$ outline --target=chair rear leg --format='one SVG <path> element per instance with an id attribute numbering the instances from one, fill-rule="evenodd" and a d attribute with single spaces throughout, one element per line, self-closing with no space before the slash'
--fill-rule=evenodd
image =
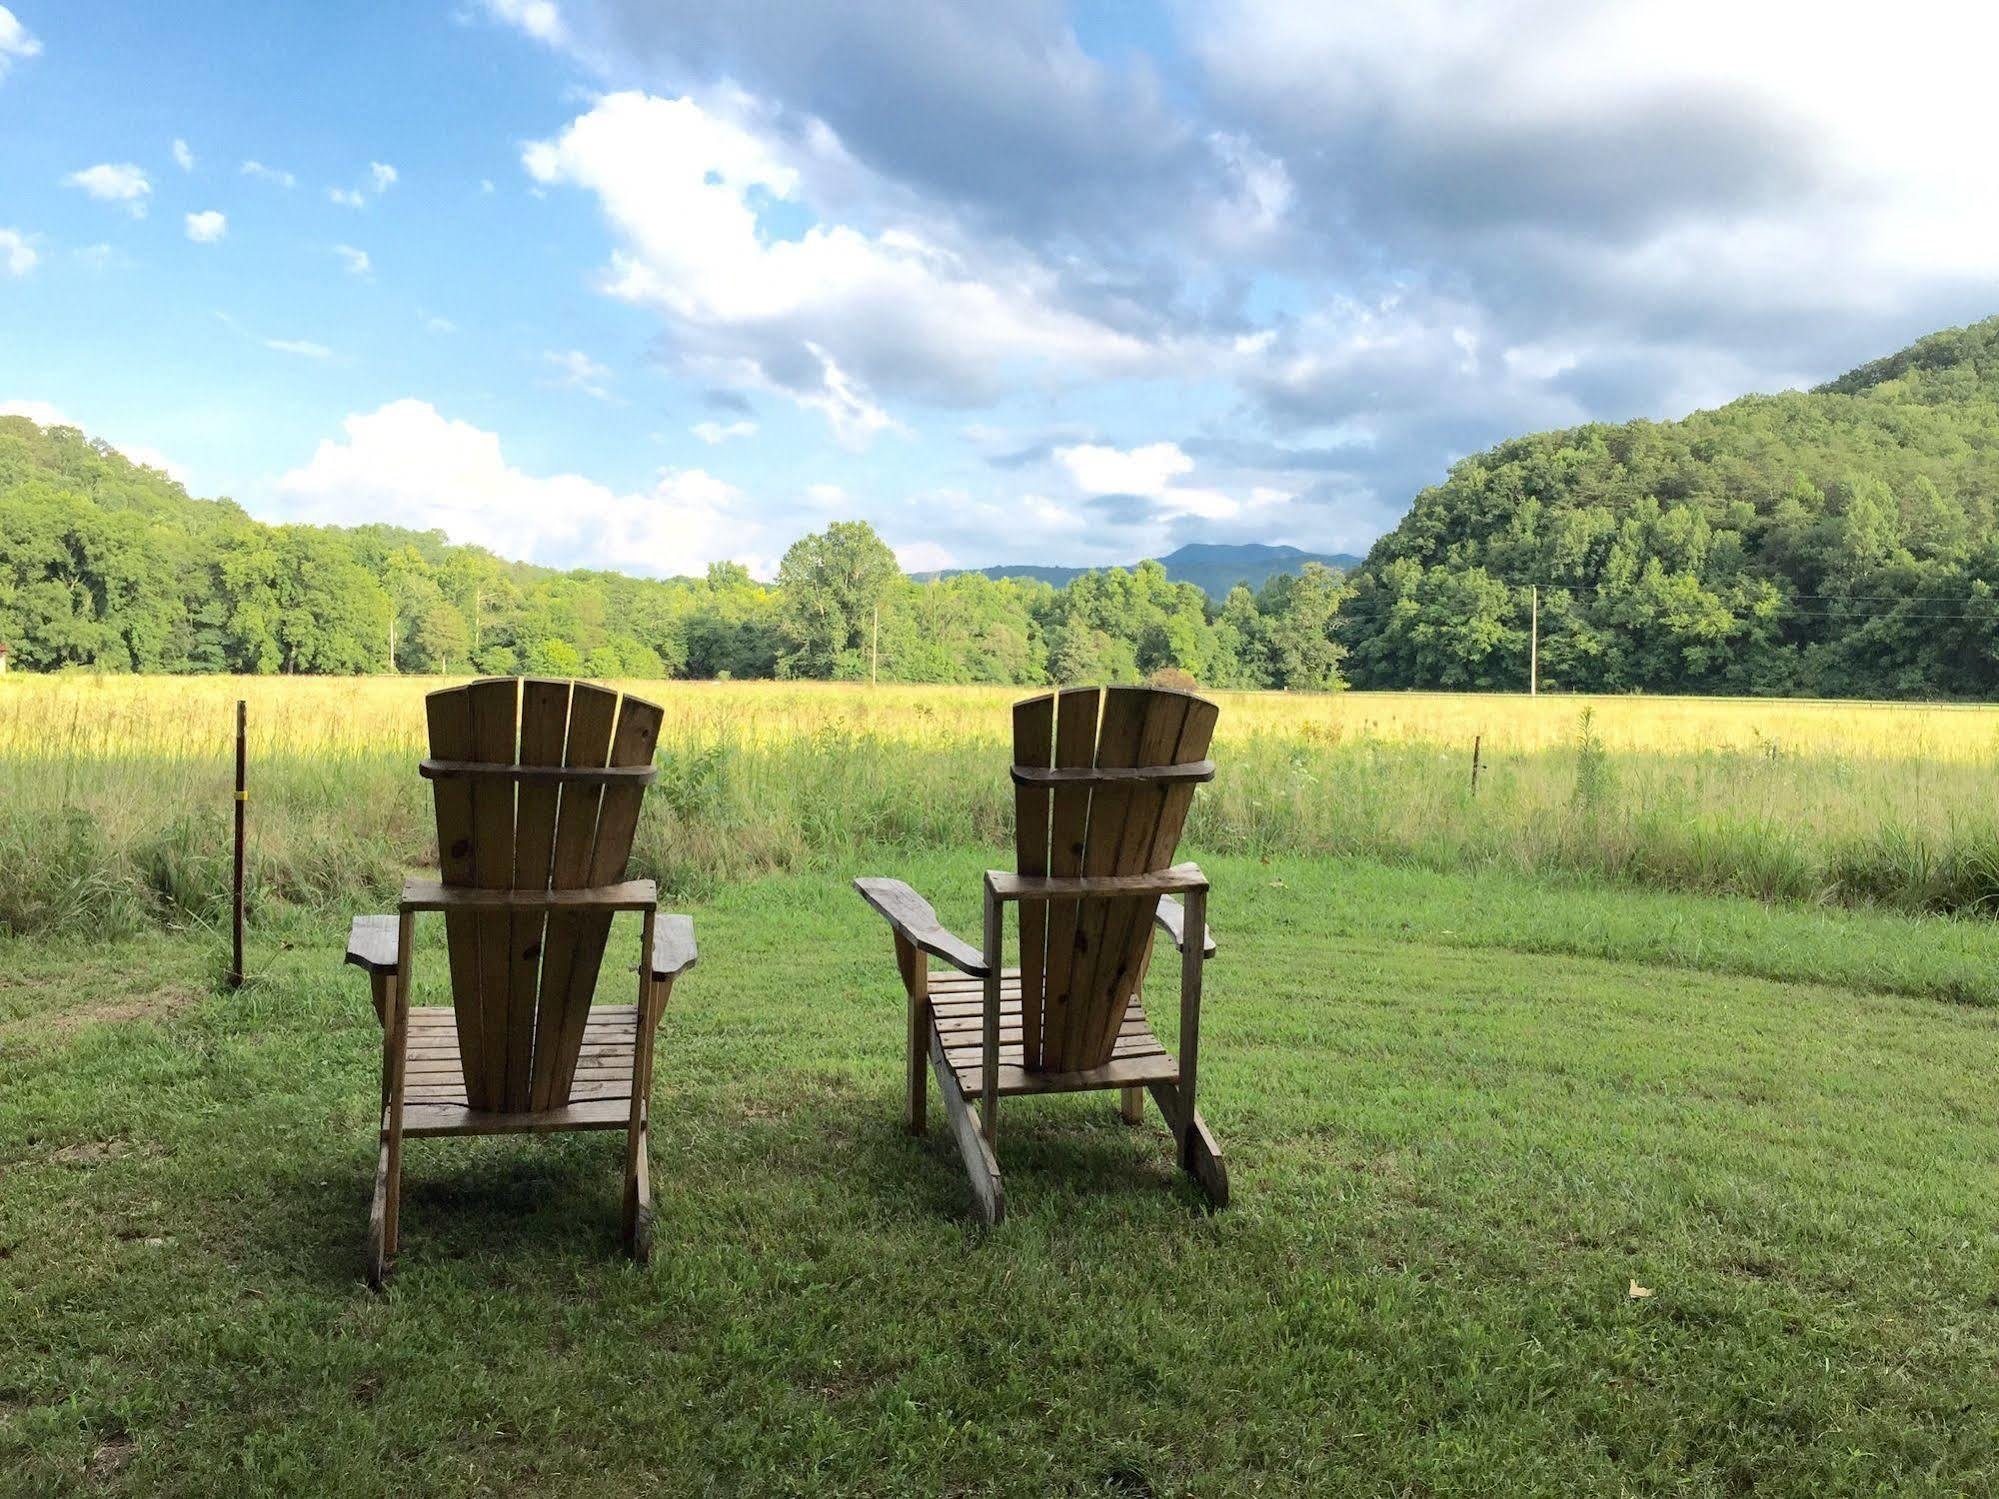
<path id="1" fill-rule="evenodd" d="M 1136 1125 L 1143 1123 L 1144 1113 L 1144 1090 L 1136 1085 L 1120 1089 L 1119 1112 L 1125 1124 Z"/>
<path id="2" fill-rule="evenodd" d="M 393 1267 L 399 1243 L 399 1207 L 402 1152 L 402 1119 L 407 1047 L 407 980 L 410 934 L 408 916 L 404 917 L 400 934 L 402 966 L 398 974 L 384 983 L 387 1009 L 384 1028 L 383 1080 L 377 1179 L 369 1220 L 369 1284 L 376 1290 L 382 1289 Z"/>

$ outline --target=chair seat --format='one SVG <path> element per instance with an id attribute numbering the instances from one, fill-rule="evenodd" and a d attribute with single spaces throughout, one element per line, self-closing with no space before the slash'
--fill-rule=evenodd
<path id="1" fill-rule="evenodd" d="M 636 1006 L 593 1006 L 589 1011 L 578 1065 L 567 1103 L 552 1110 L 512 1112 L 470 1110 L 464 1083 L 455 1016 L 451 1006 L 410 1008 L 403 1134 L 415 1136 L 548 1131 L 556 1129 L 627 1128 L 637 1045 L 637 1010 Z"/>
<path id="2" fill-rule="evenodd" d="M 1136 999 L 1129 1005 L 1109 1062 L 1097 1068 L 1072 1072 L 1029 1071 L 1024 1065 L 1022 1000 L 1019 970 L 1008 970 L 1002 975 L 998 1091 L 1002 1096 L 1106 1089 L 1180 1080 L 1178 1064 L 1157 1039 Z M 964 1094 L 975 1097 L 982 1090 L 984 993 L 982 980 L 956 974 L 930 975 L 931 1028 Z"/>

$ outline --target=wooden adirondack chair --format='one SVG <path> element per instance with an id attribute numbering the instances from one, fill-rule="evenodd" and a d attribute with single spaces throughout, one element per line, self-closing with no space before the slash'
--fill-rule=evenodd
<path id="1" fill-rule="evenodd" d="M 980 1215 L 991 1225 L 1003 1217 L 1005 1194 L 993 1149 L 1000 1097 L 1116 1088 L 1126 1121 L 1138 1123 L 1149 1090 L 1174 1136 L 1179 1160 L 1217 1207 L 1226 1206 L 1229 1188 L 1220 1150 L 1195 1106 L 1203 961 L 1215 951 L 1205 921 L 1208 882 L 1196 865 L 1171 863 L 1195 787 L 1215 774 L 1207 755 L 1219 709 L 1202 698 L 1169 689 L 1074 689 L 1023 701 L 1012 710 L 1018 873 L 989 871 L 984 881 L 984 944 L 977 948 L 943 928 L 930 904 L 900 880 L 856 879 L 856 889 L 891 925 L 908 1002 L 907 1121 L 915 1134 L 925 1129 L 927 1054 L 965 1161 Z M 1168 1054 L 1147 1023 L 1140 1000 L 1156 920 L 1182 952 L 1180 1057 Z M 1021 968 L 1002 971 L 1004 907 L 1020 905 Z M 933 956 L 958 972 L 934 977 L 928 966 Z M 976 1121 L 967 1099 L 980 1101 Z"/>
<path id="2" fill-rule="evenodd" d="M 658 913 L 654 882 L 624 879 L 644 787 L 656 776 L 652 758 L 663 711 L 650 702 L 585 682 L 497 679 L 432 693 L 426 701 L 431 756 L 418 769 L 433 784 L 442 880 L 406 882 L 397 916 L 356 917 L 345 957 L 370 973 L 383 1044 L 378 1172 L 369 1223 L 369 1280 L 379 1289 L 396 1256 L 402 1144 L 409 1137 L 623 1129 L 627 1134 L 624 1230 L 628 1251 L 644 1263 L 652 1234 L 647 1142 L 655 1031 L 675 978 L 696 961 L 691 919 Z M 591 1007 L 613 913 L 640 912 L 643 938 L 635 1005 Z M 453 1003 L 450 1007 L 410 1007 L 413 922 L 420 912 L 444 913 Z"/>

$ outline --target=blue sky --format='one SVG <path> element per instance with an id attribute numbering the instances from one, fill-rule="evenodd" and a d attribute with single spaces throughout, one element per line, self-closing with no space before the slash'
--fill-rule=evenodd
<path id="1" fill-rule="evenodd" d="M 1935 0 L 1838 27 L 1816 5 L 1683 3 L 1121 4 L 619 0 L 426 0 L 332 7 L 5 0 L 0 29 L 0 408 L 69 421 L 267 519 L 414 523 L 537 561 L 673 574 L 732 557 L 767 573 L 790 540 L 835 518 L 868 518 L 912 568 L 1011 561 L 1124 562 L 1195 539 L 1360 550 L 1457 457 L 1518 430 L 1679 413 L 1740 393 L 1817 381 L 1933 328 L 1999 311 L 1999 185 L 1980 111 L 1994 22 Z"/>

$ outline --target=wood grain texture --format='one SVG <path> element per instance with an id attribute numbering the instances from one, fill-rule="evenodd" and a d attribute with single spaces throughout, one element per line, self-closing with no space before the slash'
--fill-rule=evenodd
<path id="1" fill-rule="evenodd" d="M 559 1101 L 555 1091 L 560 1075 L 555 1059 L 578 1041 L 585 1016 L 570 1007 L 580 916 L 572 912 L 552 912 L 545 928 L 535 1049 L 538 1059 L 530 1101 L 533 1108 L 546 1110 Z M 582 783 L 565 786 L 560 799 L 550 877 L 552 891 L 580 890 L 590 884 L 590 863 L 602 795 L 602 786 Z M 579 682 L 573 687 L 564 764 L 578 768 L 602 768 L 606 762 L 617 712 L 618 694 L 593 684 Z"/>
<path id="2" fill-rule="evenodd" d="M 1068 1064 L 1064 1048 L 1070 1028 L 1068 1011 L 1074 997 L 1072 989 L 1079 904 L 1074 898 L 1053 898 L 1048 906 L 1042 1032 L 1043 1065 L 1060 1069 Z M 1092 791 L 1087 785 L 1074 783 L 1055 788 L 1052 794 L 1049 870 L 1051 880 L 1075 878 L 1082 873 Z M 1102 690 L 1087 688 L 1065 690 L 1056 697 L 1054 765 L 1065 768 L 1093 767 Z"/>
<path id="3" fill-rule="evenodd" d="M 571 784 L 601 787 L 612 785 L 649 786 L 657 779 L 657 767 L 568 767 L 559 763 L 550 765 L 533 762 L 505 765 L 468 761 L 446 761 L 427 759 L 419 763 L 419 774 L 428 780 L 505 781 L 519 785 L 558 787 Z M 527 688 L 568 688 L 570 683 L 529 679 Z"/>
<path id="4" fill-rule="evenodd" d="M 1072 966 L 1072 994 L 1060 1034 L 1047 1038 L 1044 1066 L 1071 1070 L 1093 1066 L 1102 1060 L 1098 1034 L 1104 1026 L 1108 998 L 1102 983 L 1107 928 L 1118 913 L 1118 903 L 1098 900 L 1078 903 Z M 1087 879 L 1131 873 L 1119 864 L 1119 855 L 1137 786 L 1121 780 L 1093 782 L 1080 874 Z M 1127 770 L 1138 764 L 1148 698 L 1142 689 L 1106 688 L 1099 725 L 1093 776 L 1105 770 Z"/>
<path id="5" fill-rule="evenodd" d="M 418 912 L 437 911 L 484 912 L 557 911 L 571 914 L 640 911 L 657 904 L 657 887 L 653 880 L 630 880 L 611 885 L 573 889 L 500 889 L 496 890 L 455 888 L 419 878 L 405 882 L 400 908 Z"/>
<path id="6" fill-rule="evenodd" d="M 463 1058 L 467 1061 L 475 1103 L 484 1108 L 498 1102 L 485 1091 L 484 1037 L 480 1004 L 478 925 L 471 913 L 446 915 L 448 965 Z M 470 887 L 475 883 L 471 789 L 467 781 L 434 785 L 433 789 L 441 883 L 454 887 Z M 430 693 L 425 700 L 430 749 L 433 756 L 461 759 L 472 754 L 472 728 L 469 686 Z"/>
<path id="7" fill-rule="evenodd" d="M 1154 913 L 1157 924 L 1166 932 L 1176 949 L 1185 952 L 1185 911 L 1177 899 L 1170 895 L 1162 895 L 1157 902 Z M 1213 957 L 1217 951 L 1211 928 L 1204 931 L 1203 952 L 1204 957 Z"/>
<path id="8" fill-rule="evenodd" d="M 1082 1036 L 1076 1062 L 1085 1066 L 1109 1041 L 1108 1026 L 1128 998 L 1137 994 L 1148 958 L 1152 935 L 1151 911 L 1156 902 L 1148 896 L 1135 896 L 1106 901 L 1102 965 L 1097 976 L 1101 988 L 1100 1003 L 1093 1015 L 1097 1028 Z M 1191 790 L 1193 783 L 1137 784 L 1128 794 L 1126 823 L 1118 830 L 1118 846 L 1110 861 L 1112 874 L 1127 875 L 1154 872 L 1154 833 L 1167 797 L 1177 789 Z M 1187 718 L 1198 698 L 1140 689 L 1122 689 L 1140 698 L 1141 737 L 1134 759 L 1147 767 L 1173 764 Z"/>
<path id="9" fill-rule="evenodd" d="M 661 914 L 658 919 L 652 944 L 651 975 L 655 980 L 672 979 L 696 964 L 698 957 L 693 919 L 687 915 Z"/>
<path id="10" fill-rule="evenodd" d="M 518 908 L 510 914 L 509 989 L 509 1020 L 504 1107 L 511 1110 L 531 1108 L 537 1001 L 547 910 Z M 517 784 L 513 891 L 539 895 L 549 889 L 560 784 L 526 779 Z M 518 754 L 520 767 L 561 768 L 565 753 L 571 683 L 530 678 L 522 684 Z"/>
<path id="11" fill-rule="evenodd" d="M 1207 878 L 1196 863 L 1186 862 L 1152 873 L 1125 876 L 1028 878 L 1001 871 L 990 871 L 986 880 L 1002 901 L 1057 902 L 1081 898 L 1173 894 L 1207 886 Z"/>
<path id="12" fill-rule="evenodd" d="M 363 915 L 352 918 L 345 962 L 362 968 L 372 974 L 393 973 L 397 967 L 398 955 L 397 917 L 393 915 Z"/>
<path id="13" fill-rule="evenodd" d="M 1019 915 L 1019 943 L 1022 956 L 1022 997 L 1026 1063 L 1038 1067 L 1042 1061 L 1047 917 L 1045 906 L 1022 906 Z M 1016 867 L 1019 874 L 1031 877 L 1046 876 L 1049 864 L 1051 792 L 1045 786 L 1017 783 L 1015 797 L 1016 823 Z M 1013 710 L 1013 757 L 1015 766 L 1031 769 L 1050 768 L 1053 752 L 1054 695 L 1046 694 L 1018 703 Z"/>
<path id="14" fill-rule="evenodd" d="M 983 975 L 986 969 L 981 951 L 943 927 L 930 903 L 903 881 L 878 877 L 863 877 L 854 879 L 853 886 L 864 900 L 886 919 L 899 938 L 969 975 Z"/>
<path id="15" fill-rule="evenodd" d="M 574 947 L 561 1031 L 551 1063 L 550 1103 L 566 1098 L 573 1070 L 579 1017 L 590 1005 L 610 927 L 610 914 L 583 913 L 575 918 Z M 614 784 L 602 792 L 586 883 L 597 887 L 620 879 L 628 863 L 644 788 Z M 613 766 L 652 765 L 663 711 L 658 705 L 629 695 L 622 700 L 611 739 L 607 763 Z"/>
<path id="16" fill-rule="evenodd" d="M 1175 764 L 1144 766 L 1104 765 L 1101 760 L 1101 736 L 1099 765 L 1092 769 L 1033 768 L 1014 764 L 1010 775 L 1016 785 L 1043 788 L 1074 785 L 1098 787 L 1126 784 L 1139 785 L 1196 784 L 1212 781 L 1216 772 L 1214 762 L 1207 760 L 1181 765 Z M 1150 691 L 1145 689 L 1115 688 L 1105 689 L 1108 695 Z"/>
<path id="17" fill-rule="evenodd" d="M 511 1048 L 512 992 L 510 980 L 511 918 L 507 913 L 478 913 L 474 917 L 478 937 L 479 979 L 477 998 L 482 1039 L 480 1091 L 495 1109 L 507 1106 L 507 1060 Z M 474 885 L 490 891 L 511 888 L 514 872 L 515 797 L 511 782 L 471 782 Z M 519 683 L 513 679 L 478 681 L 469 688 L 472 724 L 472 759 L 489 763 L 511 763 L 517 754 Z"/>

